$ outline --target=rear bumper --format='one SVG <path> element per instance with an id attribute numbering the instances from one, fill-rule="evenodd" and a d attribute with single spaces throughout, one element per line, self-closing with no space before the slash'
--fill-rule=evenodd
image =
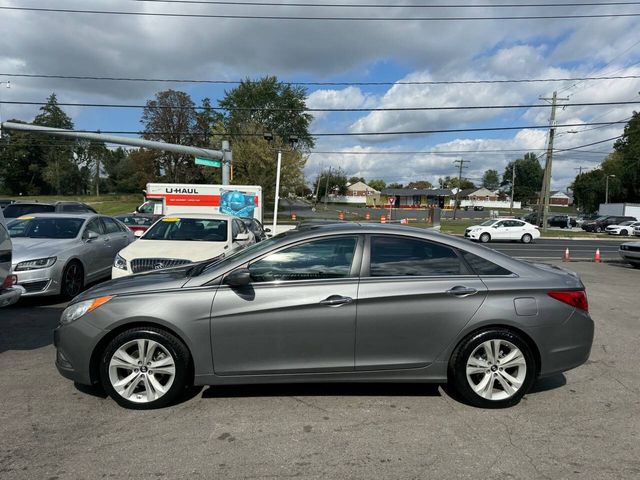
<path id="1" fill-rule="evenodd" d="M 17 302 L 21 296 L 25 291 L 23 287 L 17 285 L 11 288 L 3 290 L 0 290 L 0 307 L 5 307 L 13 304 Z"/>
<path id="2" fill-rule="evenodd" d="M 592 347 L 594 335 L 594 322 L 586 312 L 575 310 L 567 320 L 559 325 L 533 328 L 528 330 L 540 349 L 541 362 L 539 375 L 543 377 L 552 375 L 566 371 L 582 365 L 588 360 Z"/>

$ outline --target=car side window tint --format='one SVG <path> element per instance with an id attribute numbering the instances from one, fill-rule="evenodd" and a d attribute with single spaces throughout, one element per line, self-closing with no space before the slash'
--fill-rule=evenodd
<path id="1" fill-rule="evenodd" d="M 255 262 L 249 266 L 252 279 L 255 282 L 306 280 L 344 278 L 349 277 L 357 242 L 357 237 L 340 237 L 313 241 L 287 248 L 267 256 Z"/>
<path id="2" fill-rule="evenodd" d="M 238 221 L 234 220 L 232 222 L 232 237 L 234 240 L 240 231 L 238 223 Z"/>
<path id="3" fill-rule="evenodd" d="M 120 232 L 120 228 L 118 226 L 115 221 L 114 222 L 111 218 L 105 217 L 103 217 L 102 220 L 104 224 L 106 231 L 107 234 Z"/>
<path id="4" fill-rule="evenodd" d="M 463 257 L 477 275 L 484 276 L 511 275 L 512 272 L 481 257 L 466 251 L 460 251 Z"/>
<path id="5" fill-rule="evenodd" d="M 89 232 L 93 232 L 99 235 L 103 235 L 104 233 L 102 223 L 99 218 L 95 218 L 93 219 L 87 223 L 87 225 L 85 229 L 85 235 Z"/>
<path id="6" fill-rule="evenodd" d="M 370 264 L 370 273 L 371 277 L 396 276 L 429 276 L 462 275 L 467 274 L 467 270 L 454 250 L 446 246 L 422 240 L 396 236 L 372 236 L 371 241 Z"/>

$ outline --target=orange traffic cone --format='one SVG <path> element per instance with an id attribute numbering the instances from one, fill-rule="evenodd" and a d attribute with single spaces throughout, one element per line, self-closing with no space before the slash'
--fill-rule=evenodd
<path id="1" fill-rule="evenodd" d="M 291 215 L 291 219 L 292 221 L 296 221 L 297 220 L 297 216 L 296 213 L 292 213 Z"/>
<path id="2" fill-rule="evenodd" d="M 598 248 L 595 253 L 594 262 L 597 263 L 601 263 L 601 254 L 599 248 Z"/>
<path id="3" fill-rule="evenodd" d="M 566 248 L 565 252 L 563 256 L 563 262 L 570 262 L 570 253 L 569 248 Z"/>

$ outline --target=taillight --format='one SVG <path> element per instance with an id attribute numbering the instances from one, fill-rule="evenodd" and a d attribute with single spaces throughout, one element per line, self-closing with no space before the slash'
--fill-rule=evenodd
<path id="1" fill-rule="evenodd" d="M 588 312 L 588 302 L 585 290 L 580 291 L 552 291 L 548 292 L 548 295 L 553 298 L 567 304 L 571 306 Z"/>
<path id="2" fill-rule="evenodd" d="M 8 276 L 7 276 L 3 283 L 0 287 L 2 289 L 6 289 L 10 288 L 17 283 L 17 279 L 16 275 L 10 275 Z"/>

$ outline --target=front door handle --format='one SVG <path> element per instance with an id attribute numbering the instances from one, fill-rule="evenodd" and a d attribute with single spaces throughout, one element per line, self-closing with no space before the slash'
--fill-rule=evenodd
<path id="1" fill-rule="evenodd" d="M 460 286 L 456 286 L 451 289 L 446 291 L 447 294 L 458 297 L 464 297 L 476 294 L 478 291 L 477 289 L 470 287 Z"/>
<path id="2" fill-rule="evenodd" d="M 347 304 L 353 302 L 353 299 L 350 297 L 346 297 L 338 295 L 332 295 L 325 299 L 320 301 L 321 304 L 331 306 L 339 306 L 345 304 Z"/>

